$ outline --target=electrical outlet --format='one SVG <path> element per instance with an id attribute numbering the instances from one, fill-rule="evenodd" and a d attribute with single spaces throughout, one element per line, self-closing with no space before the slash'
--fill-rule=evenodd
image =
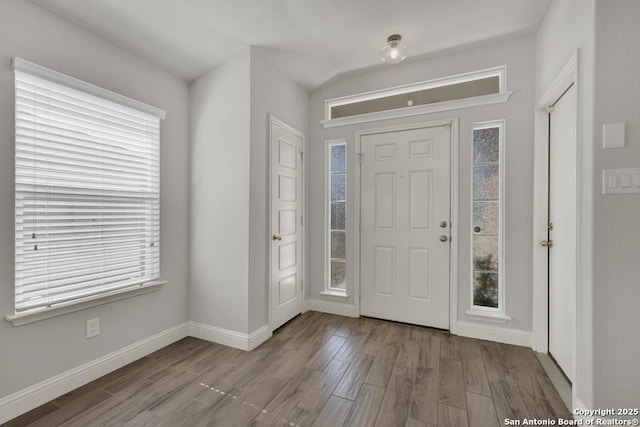
<path id="1" fill-rule="evenodd" d="M 86 339 L 96 336 L 100 334 L 100 318 L 98 317 L 96 318 L 90 319 L 86 321 Z"/>

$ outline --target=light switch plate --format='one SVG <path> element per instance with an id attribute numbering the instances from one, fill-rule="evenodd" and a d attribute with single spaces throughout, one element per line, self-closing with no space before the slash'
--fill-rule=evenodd
<path id="1" fill-rule="evenodd" d="M 622 148 L 625 146 L 625 122 L 619 123 L 612 123 L 603 125 L 603 149 Z"/>
<path id="2" fill-rule="evenodd" d="M 640 193 L 640 168 L 636 168 L 634 169 L 615 169 L 603 170 L 603 194 L 619 194 Z"/>

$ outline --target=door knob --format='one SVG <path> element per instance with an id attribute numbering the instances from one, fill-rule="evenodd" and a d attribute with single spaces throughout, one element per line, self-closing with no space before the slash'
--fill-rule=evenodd
<path id="1" fill-rule="evenodd" d="M 272 240 L 276 241 L 280 241 L 282 240 L 282 236 L 278 234 L 274 234 L 272 237 Z"/>
<path id="2" fill-rule="evenodd" d="M 446 235 L 441 235 L 439 239 L 442 242 L 446 242 L 448 239 Z"/>
<path id="3" fill-rule="evenodd" d="M 441 221 L 440 223 L 440 227 L 442 228 L 446 228 L 448 224 L 447 221 Z"/>
<path id="4" fill-rule="evenodd" d="M 541 246 L 546 247 L 552 247 L 553 245 L 553 241 L 551 240 L 544 240 L 546 241 L 541 241 Z"/>

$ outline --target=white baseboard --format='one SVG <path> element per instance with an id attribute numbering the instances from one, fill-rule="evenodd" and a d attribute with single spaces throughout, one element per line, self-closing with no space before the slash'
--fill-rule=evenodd
<path id="1" fill-rule="evenodd" d="M 263 325 L 263 326 L 249 335 L 249 344 L 247 350 L 251 351 L 272 337 L 272 333 L 268 325 Z"/>
<path id="2" fill-rule="evenodd" d="M 356 318 L 359 316 L 354 305 L 314 299 L 307 299 L 305 302 L 305 311 L 309 310 L 314 311 Z"/>
<path id="3" fill-rule="evenodd" d="M 179 340 L 188 336 L 189 327 L 187 322 L 181 324 L 94 360 L 67 371 L 15 393 L 0 399 L 0 425 L 81 386 L 86 384 Z"/>
<path id="4" fill-rule="evenodd" d="M 573 414 L 575 419 L 585 420 L 589 419 L 590 420 L 594 419 L 594 417 L 588 415 L 588 409 L 584 403 L 578 398 L 574 396 L 573 403 Z"/>
<path id="5" fill-rule="evenodd" d="M 458 321 L 455 329 L 455 333 L 461 336 L 492 341 L 520 346 L 531 347 L 533 342 L 532 336 L 532 332 L 507 328 L 499 326 L 478 324 L 469 322 Z"/>
<path id="6" fill-rule="evenodd" d="M 201 339 L 246 351 L 250 351 L 254 349 L 271 337 L 271 332 L 268 325 L 263 326 L 251 334 L 247 334 L 218 327 L 191 321 L 189 324 L 189 335 Z"/>

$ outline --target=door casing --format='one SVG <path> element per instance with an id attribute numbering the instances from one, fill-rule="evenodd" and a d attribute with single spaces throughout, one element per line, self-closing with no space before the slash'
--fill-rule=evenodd
<path id="1" fill-rule="evenodd" d="M 450 183 L 451 187 L 450 200 L 451 223 L 450 228 L 450 272 L 449 279 L 450 299 L 449 316 L 450 332 L 455 334 L 457 321 L 458 247 L 459 218 L 458 207 L 458 189 L 459 183 L 458 174 L 459 168 L 458 163 L 459 141 L 459 121 L 456 117 L 452 119 L 435 121 L 415 124 L 360 130 L 355 132 L 355 152 L 358 157 L 354 173 L 355 192 L 354 203 L 354 221 L 353 228 L 356 232 L 354 255 L 355 259 L 354 284 L 354 303 L 356 315 L 360 315 L 361 276 L 360 272 L 361 264 L 360 229 L 361 207 L 361 167 L 360 158 L 362 137 L 368 135 L 443 126 L 449 125 L 451 130 Z"/>
<path id="2" fill-rule="evenodd" d="M 576 88 L 572 85 L 555 103 L 552 111 L 548 112 L 550 121 L 549 154 L 550 185 L 549 190 L 549 224 L 553 224 L 554 228 L 549 230 L 549 237 L 554 245 L 548 249 L 549 269 L 548 283 L 549 297 L 549 353 L 570 381 L 574 378 L 573 359 L 575 327 L 575 292 L 576 282 L 575 274 L 577 269 L 575 226 L 577 222 L 575 197 L 577 193 L 576 176 L 577 169 L 576 154 L 576 122 L 577 117 Z"/>
<path id="3" fill-rule="evenodd" d="M 273 333 L 272 312 L 272 287 L 271 283 L 272 275 L 272 268 L 273 246 L 271 243 L 271 237 L 274 233 L 272 229 L 272 204 L 274 195 L 272 191 L 273 173 L 272 165 L 274 160 L 272 154 L 273 135 L 272 131 L 274 124 L 300 137 L 302 142 L 301 143 L 300 172 L 301 198 L 299 206 L 300 214 L 303 219 L 306 217 L 306 179 L 305 154 L 306 139 L 304 134 L 273 115 L 269 115 L 269 142 L 268 149 L 269 153 L 268 210 L 268 229 L 269 233 L 265 237 L 268 242 L 268 263 L 269 267 L 267 283 L 268 289 L 268 321 L 270 333 Z M 305 305 L 306 285 L 306 270 L 305 266 L 306 258 L 306 235 L 305 231 L 306 221 L 303 220 L 300 225 L 299 238 L 301 249 L 301 256 L 298 261 L 299 265 L 299 270 L 302 283 L 301 290 L 301 312 L 304 312 Z"/>
<path id="4" fill-rule="evenodd" d="M 535 109 L 534 180 L 533 267 L 533 350 L 542 353 L 548 353 L 549 329 L 548 250 L 541 246 L 540 241 L 547 240 L 548 232 L 548 222 L 549 200 L 548 194 L 549 182 L 549 118 L 548 109 L 574 84 L 576 91 L 576 112 L 579 116 L 577 107 L 580 94 L 578 83 L 577 69 L 578 65 L 578 52 L 575 52 L 540 99 Z M 581 225 L 579 219 L 580 215 L 581 197 L 579 189 L 581 185 L 580 169 L 577 167 L 576 191 L 576 268 L 575 275 L 577 284 L 581 283 L 580 264 L 580 245 Z M 580 286 L 576 286 L 576 317 L 574 321 L 576 328 L 575 339 L 573 343 L 573 401 L 575 402 L 578 379 L 576 375 L 577 339 L 578 322 L 580 307 L 577 303 L 580 299 Z M 576 143 L 575 163 L 580 165 L 580 151 Z M 580 142 L 579 121 L 576 120 L 576 140 Z"/>

